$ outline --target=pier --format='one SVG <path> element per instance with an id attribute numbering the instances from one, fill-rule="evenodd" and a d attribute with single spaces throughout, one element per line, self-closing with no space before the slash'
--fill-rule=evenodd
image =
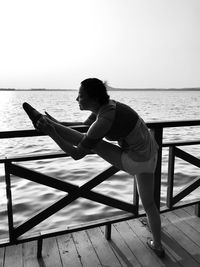
<path id="1" fill-rule="evenodd" d="M 0 266 L 18 266 L 53 266 L 92 266 L 190 266 L 200 266 L 200 198 L 188 203 L 180 204 L 182 199 L 200 186 L 200 177 L 196 177 L 179 192 L 175 194 L 173 193 L 175 165 L 175 159 L 179 158 L 195 166 L 200 168 L 200 160 L 192 155 L 184 151 L 183 146 L 200 145 L 200 140 L 192 140 L 163 143 L 163 132 L 165 128 L 200 126 L 200 120 L 188 121 L 148 122 L 148 126 L 153 131 L 159 147 L 158 160 L 155 175 L 155 200 L 161 214 L 162 224 L 162 235 L 163 244 L 167 254 L 165 259 L 160 259 L 147 247 L 146 238 L 151 235 L 143 211 L 139 209 L 139 198 L 135 182 L 133 186 L 133 203 L 129 203 L 95 192 L 93 188 L 120 170 L 112 166 L 97 175 L 80 187 L 73 184 L 61 181 L 53 177 L 20 166 L 20 162 L 32 160 L 66 157 L 66 153 L 58 153 L 38 155 L 24 155 L 17 157 L 0 159 L 0 163 L 5 165 L 5 177 L 6 185 L 9 237 L 0 241 Z M 14 220 L 12 202 L 12 175 L 67 192 L 66 196 L 20 225 L 14 228 Z M 90 222 L 69 228 L 50 230 L 29 234 L 29 230 L 59 210 L 71 203 L 81 197 L 126 211 L 125 215 L 117 216 Z M 162 164 L 162 151 L 163 147 L 169 148 L 167 191 L 166 202 L 165 206 L 160 206 Z M 0 139 L 43 135 L 35 130 L 0 132 Z M 76 129 L 83 132 L 87 130 L 86 126 L 77 126 Z"/>
<path id="2" fill-rule="evenodd" d="M 194 213 L 194 206 L 190 206 L 165 213 L 161 215 L 162 223 L 162 236 L 163 242 L 166 252 L 166 258 L 160 259 L 146 246 L 146 237 L 150 236 L 150 233 L 142 218 L 129 220 L 114 224 L 112 228 L 112 239 L 108 241 L 104 236 L 105 230 L 104 226 L 57 236 L 45 239 L 43 245 L 42 257 L 37 260 L 37 242 L 33 241 L 20 244 L 0 248 L 0 266 L 9 267 L 39 267 L 43 266 L 48 267 L 95 267 L 100 266 L 119 267 L 123 266 L 132 267 L 154 266 L 155 267 L 166 266 L 173 267 L 175 266 L 196 267 L 200 266 L 200 219 Z"/>

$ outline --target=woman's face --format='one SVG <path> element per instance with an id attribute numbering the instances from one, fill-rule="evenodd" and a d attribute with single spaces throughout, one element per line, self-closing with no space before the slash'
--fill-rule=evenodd
<path id="1" fill-rule="evenodd" d="M 79 89 L 78 97 L 75 99 L 77 100 L 79 104 L 80 110 L 90 110 L 92 102 L 93 102 L 91 98 L 88 95 L 82 86 Z"/>

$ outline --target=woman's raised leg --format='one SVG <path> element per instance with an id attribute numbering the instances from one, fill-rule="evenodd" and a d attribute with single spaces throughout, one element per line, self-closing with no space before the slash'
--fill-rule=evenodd
<path id="1" fill-rule="evenodd" d="M 117 167 L 117 168 L 122 169 L 121 158 L 122 151 L 120 147 L 114 144 L 102 140 L 98 142 L 98 143 L 93 150 L 93 151 L 105 160 L 111 164 Z M 68 142 L 74 145 L 78 145 L 84 136 L 84 134 L 70 127 L 66 126 L 53 122 L 52 123 L 55 128 L 57 133 L 64 139 Z"/>
<path id="2" fill-rule="evenodd" d="M 57 133 L 64 139 L 68 142 L 72 144 L 73 145 L 78 145 L 80 141 L 81 141 L 84 136 L 84 134 L 76 130 L 71 128 L 72 127 L 62 125 L 62 124 L 57 123 L 53 121 L 51 121 L 51 123 L 54 127 L 55 128 Z"/>

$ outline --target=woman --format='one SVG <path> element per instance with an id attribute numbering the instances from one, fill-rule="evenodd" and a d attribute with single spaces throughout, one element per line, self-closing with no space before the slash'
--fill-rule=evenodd
<path id="1" fill-rule="evenodd" d="M 154 172 L 156 167 L 158 147 L 153 137 L 141 117 L 132 109 L 128 106 L 119 102 L 110 99 L 107 93 L 106 86 L 102 81 L 96 78 L 90 78 L 81 82 L 77 100 L 81 110 L 88 110 L 92 112 L 86 121 L 82 123 L 90 126 L 86 134 L 81 133 L 67 126 L 77 125 L 81 123 L 61 123 L 53 118 L 47 113 L 43 116 L 35 110 L 28 113 L 33 122 L 35 127 L 41 131 L 49 135 L 59 146 L 66 153 L 76 160 L 80 159 L 87 155 L 91 150 L 110 163 L 120 169 L 135 176 L 140 197 L 147 216 L 150 228 L 153 236 L 153 240 L 149 239 L 147 241 L 148 246 L 160 257 L 164 257 L 165 253 L 161 243 L 161 224 L 159 212 L 154 201 Z M 118 141 L 119 146 L 103 140 L 104 136 L 107 140 Z"/>

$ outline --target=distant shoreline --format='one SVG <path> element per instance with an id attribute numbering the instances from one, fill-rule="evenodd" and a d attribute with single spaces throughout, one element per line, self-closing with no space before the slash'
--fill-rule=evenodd
<path id="1" fill-rule="evenodd" d="M 198 88 L 109 88 L 108 91 L 142 91 L 200 91 L 200 87 Z M 76 91 L 76 89 L 36 89 L 23 89 L 5 88 L 0 88 L 0 91 Z"/>

